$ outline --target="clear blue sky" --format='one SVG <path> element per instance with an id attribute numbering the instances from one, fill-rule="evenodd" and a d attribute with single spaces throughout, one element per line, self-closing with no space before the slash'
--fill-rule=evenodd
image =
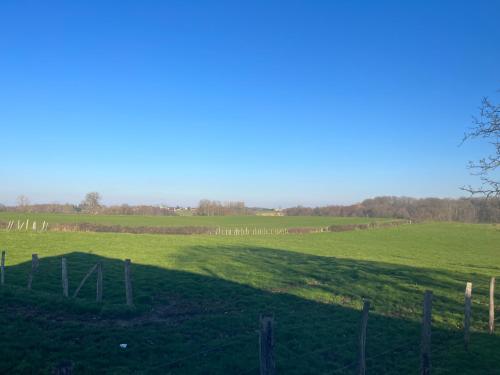
<path id="1" fill-rule="evenodd" d="M 483 95 L 495 97 L 500 86 L 500 1 L 492 1 L 153 1 L 0 1 L 0 203 L 13 204 L 19 194 L 25 194 L 34 202 L 79 202 L 87 191 L 100 191 L 106 203 L 143 203 L 196 204 L 200 198 L 246 201 L 248 205 L 281 206 L 355 202 L 376 195 L 392 195 L 454 197 L 462 195 L 459 186 L 475 182 L 466 169 L 467 162 L 489 151 L 485 144 L 473 143 L 457 147 Z"/>

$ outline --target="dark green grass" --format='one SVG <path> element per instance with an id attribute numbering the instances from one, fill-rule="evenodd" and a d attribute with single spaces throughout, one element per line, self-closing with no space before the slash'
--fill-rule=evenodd
<path id="1" fill-rule="evenodd" d="M 0 247 L 7 249 L 7 286 L 1 289 L 0 373 L 47 373 L 62 360 L 72 360 L 77 373 L 124 373 L 219 374 L 258 373 L 258 317 L 260 313 L 273 313 L 276 321 L 276 352 L 279 374 L 352 374 L 355 369 L 357 335 L 362 297 L 370 298 L 373 304 L 368 325 L 368 374 L 417 374 L 422 296 L 426 288 L 434 291 L 433 321 L 433 368 L 435 374 L 496 374 L 500 366 L 500 336 L 486 334 L 488 278 L 500 273 L 500 232 L 492 226 L 430 223 L 365 231 L 262 237 L 169 236 L 83 233 L 0 233 Z M 75 289 L 87 270 L 98 260 L 104 263 L 104 305 L 94 304 L 95 277 L 91 278 L 75 302 L 60 298 L 60 258 L 63 254 L 68 258 L 71 292 Z M 470 352 L 466 353 L 462 345 L 463 295 L 466 281 L 473 281 L 473 329 Z M 123 258 L 132 258 L 136 309 L 124 307 Z M 35 277 L 33 293 L 25 290 L 32 252 L 41 256 L 39 273 Z M 120 342 L 129 344 L 126 350 L 119 349 Z"/>
<path id="2" fill-rule="evenodd" d="M 134 226 L 159 226 L 180 227 L 184 226 L 227 227 L 240 227 L 279 228 L 302 227 L 323 227 L 338 224 L 356 224 L 367 223 L 377 221 L 387 221 L 388 219 L 336 217 L 319 217 L 307 216 L 303 217 L 277 216 L 213 216 L 209 217 L 201 216 L 152 216 L 130 215 L 97 215 L 75 214 L 56 214 L 0 212 L 0 220 L 7 221 L 12 220 L 31 221 L 37 221 L 40 225 L 44 220 L 49 222 L 49 224 L 64 223 L 87 223 L 111 225 Z"/>

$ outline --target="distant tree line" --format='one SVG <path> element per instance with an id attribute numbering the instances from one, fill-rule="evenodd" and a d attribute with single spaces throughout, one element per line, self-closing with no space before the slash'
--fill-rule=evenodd
<path id="1" fill-rule="evenodd" d="M 90 210 L 79 205 L 50 203 L 51 204 L 34 204 L 22 206 L 7 206 L 0 204 L 0 211 L 39 213 L 56 213 L 73 214 L 82 213 L 86 214 L 117 215 L 146 215 L 169 216 L 177 215 L 177 210 L 172 207 L 165 207 L 145 205 L 130 205 L 126 204 L 107 206 L 102 205 L 97 208 L 94 208 Z"/>
<path id="2" fill-rule="evenodd" d="M 0 204 L 0 211 L 21 212 L 44 213 L 63 213 L 68 214 L 83 213 L 87 214 L 132 215 L 148 215 L 171 216 L 176 215 L 176 208 L 147 205 L 130 205 L 126 204 L 106 206 L 101 203 L 101 195 L 96 192 L 89 192 L 85 197 L 80 204 L 77 205 L 68 203 L 64 204 L 55 203 L 41 204 L 31 204 L 29 198 L 23 195 L 17 197 L 17 206 L 7 206 Z"/>
<path id="3" fill-rule="evenodd" d="M 24 195 L 17 197 L 17 206 L 7 206 L 0 204 L 0 211 L 22 212 L 45 213 L 64 213 L 68 214 L 83 213 L 87 214 L 132 215 L 142 215 L 173 216 L 178 215 L 180 211 L 188 211 L 188 213 L 203 216 L 247 215 L 256 213 L 259 209 L 248 209 L 243 201 L 231 201 L 222 203 L 219 201 L 205 199 L 200 201 L 198 207 L 194 209 L 189 208 L 156 206 L 148 205 L 129 205 L 127 204 L 107 206 L 102 204 L 102 196 L 97 192 L 88 192 L 80 204 L 61 204 L 57 203 L 41 204 L 31 204 L 29 198 Z"/>
<path id="4" fill-rule="evenodd" d="M 200 216 L 217 216 L 240 215 L 245 215 L 253 213 L 249 211 L 246 207 L 244 202 L 240 201 L 232 201 L 221 203 L 220 201 L 216 201 L 204 199 L 200 201 L 197 209 L 196 214 Z"/>
<path id="5" fill-rule="evenodd" d="M 332 216 L 397 218 L 414 220 L 418 221 L 425 220 L 470 222 L 489 222 L 496 223 L 500 222 L 500 198 L 470 198 L 450 199 L 428 198 L 419 199 L 406 197 L 378 197 L 369 199 L 357 204 L 344 206 L 336 205 L 312 208 L 299 206 L 290 208 L 284 210 L 285 215 L 292 216 Z"/>
<path id="6" fill-rule="evenodd" d="M 300 206 L 284 209 L 279 212 L 289 216 L 330 216 L 399 218 L 420 221 L 425 220 L 500 223 L 500 197 L 484 198 L 468 198 L 452 199 L 424 198 L 420 199 L 405 197 L 377 197 L 352 205 L 333 205 L 313 208 Z M 147 205 L 130 205 L 126 204 L 106 206 L 101 203 L 101 196 L 94 192 L 86 195 L 84 200 L 79 205 L 54 203 L 46 204 L 31 204 L 26 196 L 19 196 L 17 206 L 7 206 L 0 204 L 0 211 L 44 213 L 64 213 L 71 214 L 75 213 L 121 215 L 147 215 L 170 216 L 178 215 L 179 208 Z M 249 215 L 261 214 L 268 211 L 260 208 L 247 208 L 244 202 L 238 201 L 223 202 L 203 199 L 196 209 L 188 209 L 189 213 L 202 216 Z"/>

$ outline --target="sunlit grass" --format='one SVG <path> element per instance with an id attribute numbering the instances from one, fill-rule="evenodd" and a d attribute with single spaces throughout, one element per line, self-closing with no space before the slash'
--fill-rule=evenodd
<path id="1" fill-rule="evenodd" d="M 500 337 L 486 335 L 489 278 L 500 274 L 500 231 L 492 225 L 427 223 L 360 231 L 298 235 L 221 237 L 213 236 L 174 236 L 101 233 L 0 233 L 0 247 L 7 250 L 7 287 L 2 290 L 1 324 L 6 329 L 0 340 L 0 357 L 9 359 L 0 363 L 0 373 L 12 367 L 19 371 L 40 366 L 48 371 L 59 359 L 72 359 L 80 372 L 96 372 L 102 365 L 108 372 L 197 373 L 238 373 L 258 364 L 256 329 L 260 312 L 274 313 L 276 320 L 278 368 L 285 373 L 329 373 L 344 366 L 356 357 L 357 325 L 362 299 L 369 298 L 373 305 L 369 321 L 368 357 L 406 342 L 412 345 L 398 353 L 383 356 L 369 363 L 370 373 L 418 373 L 419 329 L 423 291 L 430 288 L 434 293 L 434 370 L 443 373 L 489 373 L 500 366 L 500 357 L 497 352 Z M 78 302 L 64 302 L 60 296 L 60 258 L 64 254 L 67 258 L 72 292 L 87 270 L 99 259 L 104 265 L 104 304 L 102 308 L 94 303 L 95 277 L 84 287 Z M 473 329 L 471 352 L 466 354 L 460 344 L 463 315 L 463 294 L 466 281 L 473 281 Z M 124 258 L 132 258 L 136 311 L 129 316 L 124 305 L 123 262 Z M 243 341 L 239 345 L 163 368 L 169 361 L 234 339 Z M 31 256 L 35 251 L 41 259 L 39 273 L 35 278 L 33 293 L 24 292 Z M 117 346 L 122 341 L 131 344 L 125 355 Z M 50 344 L 33 345 L 49 337 Z M 339 373 L 352 373 L 352 367 Z"/>
<path id="2" fill-rule="evenodd" d="M 134 226 L 192 226 L 254 228 L 252 227 L 267 228 L 308 227 L 323 227 L 338 224 L 350 224 L 367 223 L 375 221 L 386 221 L 389 219 L 362 218 L 352 217 L 319 217 L 265 216 L 175 216 L 152 216 L 130 215 L 105 215 L 33 213 L 0 212 L 0 220 L 6 221 L 13 220 L 17 223 L 17 220 L 24 221 L 27 219 L 31 222 L 36 221 L 40 224 L 46 220 L 49 224 L 64 223 L 90 223 L 111 225 Z"/>

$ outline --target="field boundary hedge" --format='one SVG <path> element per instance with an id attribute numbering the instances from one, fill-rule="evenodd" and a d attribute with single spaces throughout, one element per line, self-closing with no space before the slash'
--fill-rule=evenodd
<path id="1" fill-rule="evenodd" d="M 197 226 L 171 227 L 140 226 L 136 227 L 117 225 L 110 225 L 87 223 L 78 223 L 76 224 L 54 224 L 49 227 L 49 230 L 53 231 L 68 232 L 105 232 L 120 233 L 143 234 L 177 234 L 181 235 L 202 234 L 210 234 L 213 232 L 213 228 L 209 227 Z"/>
<path id="2" fill-rule="evenodd" d="M 251 235 L 271 235 L 294 234 L 304 234 L 328 232 L 338 232 L 393 227 L 411 223 L 410 221 L 404 220 L 391 221 L 375 222 L 359 224 L 339 224 L 323 227 L 302 227 L 280 228 L 234 227 L 229 228 L 201 226 L 181 226 L 177 227 L 167 226 L 162 227 L 158 226 L 132 226 L 112 225 L 89 223 L 58 223 L 47 225 L 44 230 L 60 232 L 94 232 L 117 233 L 144 234 L 183 235 L 213 235 L 228 236 Z M 8 222 L 0 221 L 0 228 L 10 231 L 39 231 L 36 226 L 31 227 L 27 225 L 21 228 L 10 225 L 13 221 Z"/>

